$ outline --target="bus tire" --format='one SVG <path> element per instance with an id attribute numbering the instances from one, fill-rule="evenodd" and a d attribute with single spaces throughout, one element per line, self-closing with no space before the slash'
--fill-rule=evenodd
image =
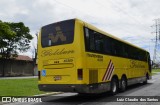
<path id="1" fill-rule="evenodd" d="M 111 90 L 110 90 L 112 95 L 114 95 L 118 93 L 118 82 L 117 78 L 112 78 L 111 83 Z"/>
<path id="2" fill-rule="evenodd" d="M 147 84 L 148 82 L 148 74 L 146 74 L 145 79 L 145 81 L 143 81 L 143 84 Z"/>
<path id="3" fill-rule="evenodd" d="M 120 91 L 123 92 L 127 89 L 127 80 L 124 76 L 121 78 L 120 85 Z"/>

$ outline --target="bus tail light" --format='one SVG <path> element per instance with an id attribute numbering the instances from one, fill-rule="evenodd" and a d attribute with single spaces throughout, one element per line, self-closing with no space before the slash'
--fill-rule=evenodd
<path id="1" fill-rule="evenodd" d="M 83 69 L 78 69 L 78 80 L 82 80 L 83 78 Z"/>

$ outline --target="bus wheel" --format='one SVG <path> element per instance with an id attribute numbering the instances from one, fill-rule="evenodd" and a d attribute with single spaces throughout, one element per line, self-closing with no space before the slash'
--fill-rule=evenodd
<path id="1" fill-rule="evenodd" d="M 118 90 L 118 80 L 116 78 L 112 78 L 111 83 L 111 94 L 113 95 L 117 94 Z"/>
<path id="2" fill-rule="evenodd" d="M 147 84 L 148 80 L 148 74 L 146 74 L 145 79 L 145 81 L 143 81 L 143 84 Z"/>
<path id="3" fill-rule="evenodd" d="M 122 77 L 120 83 L 120 91 L 123 92 L 126 90 L 127 86 L 127 81 L 125 77 Z"/>

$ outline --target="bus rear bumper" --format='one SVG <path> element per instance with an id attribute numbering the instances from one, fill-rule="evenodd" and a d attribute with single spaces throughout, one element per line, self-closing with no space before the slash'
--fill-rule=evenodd
<path id="1" fill-rule="evenodd" d="M 89 84 L 90 85 L 82 84 L 39 84 L 38 86 L 40 91 L 45 91 L 60 92 L 71 92 L 86 93 L 100 93 L 108 91 L 110 91 L 110 83 L 108 82 L 109 83 L 105 83 Z"/>

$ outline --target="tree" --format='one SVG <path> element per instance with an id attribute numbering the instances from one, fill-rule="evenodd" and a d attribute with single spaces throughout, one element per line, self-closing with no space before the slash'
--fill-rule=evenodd
<path id="1" fill-rule="evenodd" d="M 29 28 L 25 26 L 23 22 L 16 23 L 4 22 L 0 21 L 0 52 L 1 58 L 6 59 L 10 59 L 12 55 L 12 58 L 16 56 L 18 53 L 19 52 L 25 52 L 30 48 L 30 44 L 29 44 L 33 37 L 32 36 L 29 32 L 30 32 Z M 5 61 L 4 59 L 4 63 L 3 65 L 5 65 Z M 4 70 L 4 66 L 3 67 Z"/>
<path id="2" fill-rule="evenodd" d="M 3 36 L 0 40 L 0 44 L 1 42 L 3 46 L 0 47 L 1 50 L 0 50 L 2 57 L 3 58 L 7 59 L 14 55 L 17 55 L 19 50 L 19 52 L 26 52 L 30 47 L 30 45 L 29 44 L 33 37 L 32 36 L 29 32 L 30 32 L 29 28 L 25 26 L 22 22 L 17 23 L 13 23 L 5 22 L 3 23 L 7 28 L 4 29 L 2 26 L 2 30 L 7 30 L 7 31 L 2 33 L 2 37 Z"/>
<path id="3" fill-rule="evenodd" d="M 8 41 L 14 37 L 15 37 L 15 34 L 7 24 L 2 22 L 1 20 L 0 22 L 0 54 L 1 56 L 5 54 L 2 53 L 4 53 L 6 49 L 5 49 L 7 46 Z"/>

